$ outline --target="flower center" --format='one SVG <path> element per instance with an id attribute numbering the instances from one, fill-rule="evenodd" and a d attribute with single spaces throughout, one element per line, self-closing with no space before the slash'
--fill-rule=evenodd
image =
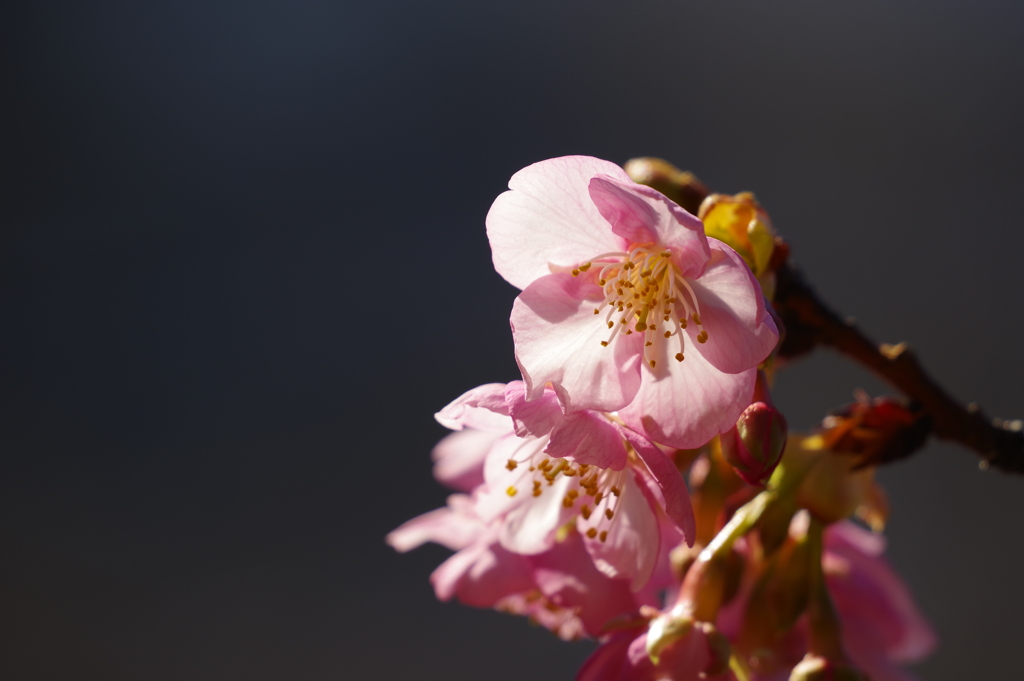
<path id="1" fill-rule="evenodd" d="M 567 509 L 576 509 L 587 527 L 584 531 L 587 537 L 605 542 L 611 524 L 616 517 L 616 512 L 625 481 L 625 476 L 631 474 L 629 465 L 619 471 L 601 468 L 597 466 L 576 463 L 563 458 L 551 458 L 539 452 L 521 461 L 514 458 L 507 460 L 506 469 L 512 471 L 525 464 L 532 475 L 520 479 L 520 484 L 529 484 L 532 497 L 539 497 L 543 494 L 557 492 L 546 488 L 554 485 L 559 476 L 573 479 L 565 488 L 562 499 L 562 506 Z M 520 492 L 519 485 L 511 485 L 505 490 L 508 495 L 513 497 Z"/>
<path id="2" fill-rule="evenodd" d="M 674 359 L 683 362 L 685 348 L 683 332 L 691 321 L 701 328 L 695 340 L 704 344 L 708 338 L 708 332 L 701 327 L 700 308 L 694 291 L 672 260 L 671 249 L 657 248 L 655 244 L 635 245 L 629 252 L 602 254 L 582 264 L 571 272 L 574 277 L 586 272 L 596 265 L 601 267 L 596 276 L 596 283 L 603 288 L 604 300 L 593 312 L 598 316 L 607 307 L 603 321 L 611 331 L 608 339 L 600 342 L 606 348 L 620 335 L 630 336 L 635 332 L 644 334 L 644 362 L 654 369 L 661 343 L 670 343 L 673 337 L 677 337 L 678 349 Z"/>

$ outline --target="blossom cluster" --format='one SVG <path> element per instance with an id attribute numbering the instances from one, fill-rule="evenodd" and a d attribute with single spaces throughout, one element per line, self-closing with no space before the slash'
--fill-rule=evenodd
<path id="1" fill-rule="evenodd" d="M 579 672 L 578 681 L 725 679 L 910 679 L 901 665 L 923 658 L 934 647 L 934 634 L 882 554 L 886 504 L 869 468 L 857 468 L 846 444 L 854 432 L 881 439 L 899 405 L 864 402 L 850 418 L 833 417 L 822 431 L 807 437 L 791 434 L 769 395 L 781 325 L 772 310 L 774 234 L 767 215 L 750 194 L 706 197 L 696 215 L 612 163 L 588 157 L 565 157 L 536 163 L 515 174 L 486 217 L 496 271 L 520 290 L 509 316 L 522 380 L 477 386 L 435 415 L 451 431 L 433 450 L 435 478 L 456 491 L 445 506 L 409 521 L 388 535 L 387 542 L 401 552 L 432 541 L 455 551 L 430 577 L 438 598 L 527 616 L 564 639 L 593 638 L 601 643 Z"/>

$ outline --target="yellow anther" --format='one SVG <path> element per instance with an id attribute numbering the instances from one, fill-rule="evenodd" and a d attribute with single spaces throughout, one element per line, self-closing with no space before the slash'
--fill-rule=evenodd
<path id="1" fill-rule="evenodd" d="M 588 262 L 579 267 L 579 271 L 584 272 L 588 271 L 592 265 L 592 263 Z"/>
<path id="2" fill-rule="evenodd" d="M 598 281 L 598 285 L 603 286 L 607 284 L 607 280 L 603 279 L 599 279 Z"/>
<path id="3" fill-rule="evenodd" d="M 513 471 L 517 468 L 518 464 L 517 462 L 511 459 L 510 458 L 507 462 L 506 467 L 509 471 Z"/>
<path id="4" fill-rule="evenodd" d="M 700 319 L 700 317 L 698 313 L 694 312 L 691 316 L 693 320 L 696 324 L 701 325 L 702 323 Z"/>
<path id="5" fill-rule="evenodd" d="M 608 347 L 609 343 L 606 341 L 601 341 L 600 344 L 604 347 Z"/>
<path id="6" fill-rule="evenodd" d="M 666 338 L 672 337 L 670 336 L 672 335 L 670 331 L 665 331 L 662 335 Z"/>
<path id="7" fill-rule="evenodd" d="M 607 531 L 601 531 L 600 536 L 599 538 L 602 543 L 606 542 L 607 536 L 608 535 Z"/>
<path id="8" fill-rule="evenodd" d="M 588 537 L 592 539 L 596 537 L 597 535 L 597 530 L 594 528 L 589 528 L 586 533 L 587 537 Z"/>
<path id="9" fill-rule="evenodd" d="M 594 314 L 596 315 L 600 313 L 600 310 L 597 308 L 594 309 Z"/>
<path id="10" fill-rule="evenodd" d="M 564 508 L 570 508 L 572 507 L 574 502 L 572 498 L 571 498 L 567 496 L 563 498 L 563 500 L 562 504 Z"/>
<path id="11" fill-rule="evenodd" d="M 645 331 L 648 327 L 646 323 L 641 321 L 642 322 L 637 322 L 636 326 L 635 324 L 635 329 L 637 332 L 641 332 Z"/>
<path id="12" fill-rule="evenodd" d="M 671 252 L 669 251 L 664 251 L 659 255 L 663 258 L 667 258 L 671 257 Z"/>
<path id="13" fill-rule="evenodd" d="M 609 520 L 613 518 L 614 512 L 610 509 L 605 509 L 605 515 Z"/>
<path id="14" fill-rule="evenodd" d="M 590 508 L 585 503 L 581 508 L 581 514 L 585 520 L 589 520 L 592 512 Z"/>
<path id="15" fill-rule="evenodd" d="M 578 497 L 579 495 L 579 491 L 574 489 L 567 491 L 568 496 L 574 499 Z"/>
<path id="16" fill-rule="evenodd" d="M 688 325 L 688 324 L 685 318 L 681 318 L 679 321 L 680 326 L 682 329 L 686 329 Z"/>
<path id="17" fill-rule="evenodd" d="M 579 275 L 580 274 L 580 270 L 579 269 L 576 269 L 572 270 L 572 276 L 575 277 Z"/>
<path id="18" fill-rule="evenodd" d="M 645 343 L 645 347 L 649 347 L 653 345 L 653 342 L 649 341 Z"/>
<path id="19" fill-rule="evenodd" d="M 506 491 L 507 495 L 511 497 L 515 496 L 517 492 L 517 490 L 515 486 L 509 486 Z"/>
<path id="20" fill-rule="evenodd" d="M 702 330 L 698 335 L 696 340 L 700 343 L 704 343 L 708 340 L 708 335 L 706 331 Z"/>
<path id="21" fill-rule="evenodd" d="M 600 503 L 600 502 L 603 498 L 604 497 L 603 492 L 599 491 L 594 496 L 594 503 L 596 504 Z"/>
<path id="22" fill-rule="evenodd" d="M 676 353 L 675 358 L 677 361 L 681 362 L 685 359 L 683 353 Z"/>
<path id="23" fill-rule="evenodd" d="M 656 364 L 656 361 L 654 360 L 650 360 L 649 363 L 652 368 L 655 368 Z"/>
<path id="24" fill-rule="evenodd" d="M 621 495 L 621 490 L 616 486 L 612 486 L 611 489 L 612 494 L 613 494 L 617 497 Z"/>
<path id="25" fill-rule="evenodd" d="M 532 492 L 532 496 L 537 497 L 541 495 L 542 493 L 542 489 L 540 488 L 534 488 Z"/>

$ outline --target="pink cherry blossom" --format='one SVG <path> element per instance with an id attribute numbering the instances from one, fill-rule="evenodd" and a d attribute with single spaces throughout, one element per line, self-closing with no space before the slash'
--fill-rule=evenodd
<path id="1" fill-rule="evenodd" d="M 683 477 L 664 451 L 607 414 L 584 410 L 564 415 L 552 390 L 532 402 L 526 400 L 523 382 L 488 384 L 468 391 L 436 414 L 437 420 L 455 431 L 434 447 L 435 476 L 450 486 L 469 493 L 449 496 L 447 507 L 423 514 L 391 532 L 386 541 L 398 551 L 408 551 L 430 540 L 457 551 L 430 576 L 438 598 L 525 615 L 564 638 L 600 635 L 607 622 L 656 603 L 658 594 L 672 582 L 669 551 L 694 534 L 694 519 Z"/>
<path id="2" fill-rule="evenodd" d="M 663 445 L 694 448 L 730 428 L 751 399 L 756 366 L 768 356 L 779 338 L 777 329 L 767 310 L 759 285 L 740 257 L 723 243 L 706 237 L 700 221 L 655 190 L 633 183 L 617 165 L 579 155 L 543 161 L 517 172 L 486 218 L 496 271 L 523 291 L 516 300 L 511 317 L 517 359 L 531 400 L 542 398 L 549 382 L 565 410 L 618 411 L 624 423 Z"/>

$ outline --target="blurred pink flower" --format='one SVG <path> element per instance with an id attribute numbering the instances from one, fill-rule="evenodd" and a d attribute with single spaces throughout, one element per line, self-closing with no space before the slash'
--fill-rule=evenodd
<path id="1" fill-rule="evenodd" d="M 730 428 L 751 399 L 756 366 L 768 356 L 778 340 L 778 330 L 767 311 L 759 285 L 739 255 L 719 241 L 706 238 L 701 221 L 652 188 L 633 183 L 619 166 L 595 158 L 576 156 L 548 160 L 526 167 L 511 178 L 508 191 L 497 197 L 486 219 L 496 271 L 522 290 L 510 315 L 517 356 L 530 400 L 541 398 L 549 382 L 566 410 L 618 411 L 625 423 L 663 445 L 694 448 Z"/>
<path id="2" fill-rule="evenodd" d="M 827 584 L 841 621 L 843 642 L 852 661 L 869 675 L 873 681 L 910 681 L 917 678 L 904 670 L 899 665 L 922 660 L 935 649 L 937 641 L 932 627 L 917 607 L 908 589 L 883 556 L 885 541 L 882 536 L 865 530 L 850 522 L 844 521 L 830 526 L 825 534 L 825 549 L 823 564 Z"/>

